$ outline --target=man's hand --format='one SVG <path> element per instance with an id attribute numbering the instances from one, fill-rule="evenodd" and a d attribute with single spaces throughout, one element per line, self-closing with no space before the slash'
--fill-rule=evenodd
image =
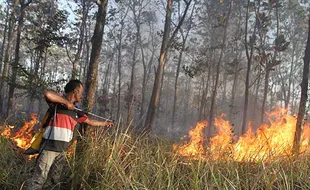
<path id="1" fill-rule="evenodd" d="M 74 110 L 75 108 L 74 104 L 58 94 L 52 91 L 45 90 L 44 92 L 44 96 L 46 99 L 47 100 L 51 102 L 58 103 L 65 105 L 69 110 Z"/>
<path id="2" fill-rule="evenodd" d="M 105 120 L 106 124 L 105 126 L 109 127 L 113 127 L 114 125 L 113 121 L 106 121 Z"/>
<path id="3" fill-rule="evenodd" d="M 84 122 L 85 123 L 92 126 L 103 126 L 110 127 L 114 126 L 114 125 L 113 121 L 109 120 L 104 121 L 100 121 L 87 118 Z"/>
<path id="4" fill-rule="evenodd" d="M 74 110 L 75 109 L 75 105 L 72 103 L 68 101 L 66 104 L 66 107 L 70 110 Z"/>

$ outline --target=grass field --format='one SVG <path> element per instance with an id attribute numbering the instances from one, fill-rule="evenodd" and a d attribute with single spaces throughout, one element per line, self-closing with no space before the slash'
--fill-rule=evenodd
<path id="1" fill-rule="evenodd" d="M 239 189 L 310 189 L 310 161 L 309 157 L 305 155 L 301 156 L 297 159 L 291 159 L 288 157 L 283 157 L 276 159 L 271 162 L 264 162 L 260 161 L 254 162 L 219 161 L 206 159 L 194 160 L 183 157 L 173 151 L 173 143 L 159 138 L 134 137 L 127 132 L 112 131 L 109 132 L 97 131 L 94 138 L 90 137 L 87 141 L 87 148 L 83 153 L 75 154 L 68 159 L 68 167 L 64 167 L 63 178 L 64 180 L 61 185 L 62 189 L 173 189 Z M 25 180 L 30 178 L 34 168 L 35 160 L 28 161 L 28 159 L 16 145 L 9 139 L 0 137 L 0 189 L 20 189 L 21 185 Z"/>

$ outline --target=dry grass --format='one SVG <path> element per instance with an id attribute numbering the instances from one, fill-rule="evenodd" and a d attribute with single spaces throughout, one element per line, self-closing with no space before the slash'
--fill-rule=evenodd
<path id="1" fill-rule="evenodd" d="M 309 170 L 310 161 L 308 157 L 304 156 L 295 161 L 284 158 L 278 160 L 271 163 L 216 162 L 196 160 L 190 161 L 178 156 L 172 152 L 172 143 L 168 141 L 156 138 L 138 137 L 134 137 L 126 131 L 121 132 L 115 129 L 115 131 L 105 132 L 98 131 L 95 138 L 89 138 L 87 141 L 87 149 L 82 153 L 78 154 L 68 160 L 69 166 L 64 174 L 68 180 L 62 189 L 155 189 L 222 189 L 310 189 Z M 0 137 L 0 189 L 18 189 L 24 180 L 30 177 L 34 165 L 34 161 L 26 162 L 26 158 L 13 148 L 13 144 L 8 140 Z"/>

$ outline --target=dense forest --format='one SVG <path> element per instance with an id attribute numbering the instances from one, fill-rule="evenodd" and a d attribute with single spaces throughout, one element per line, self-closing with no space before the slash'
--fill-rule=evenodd
<path id="1" fill-rule="evenodd" d="M 164 135 L 184 135 L 190 126 L 201 120 L 208 120 L 207 136 L 214 134 L 213 125 L 214 117 L 224 114 L 234 127 L 233 131 L 238 135 L 245 132 L 250 121 L 254 129 L 266 121 L 266 114 L 278 107 L 287 109 L 289 113 L 297 115 L 300 101 L 303 67 L 308 28 L 308 2 L 274 0 L 270 1 L 258 0 L 216 0 L 210 1 L 188 0 L 142 0 L 106 1 L 73 0 L 55 1 L 20 0 L 1 2 L 0 60 L 1 92 L 0 108 L 2 120 L 16 121 L 36 111 L 41 117 L 47 107 L 43 97 L 43 89 L 53 89 L 61 94 L 65 83 L 72 79 L 80 79 L 85 85 L 84 101 L 79 107 L 105 117 L 112 118 L 125 126 L 131 126 Z"/>
<path id="2" fill-rule="evenodd" d="M 38 163 L 45 153 L 61 155 L 67 163 L 61 170 L 61 182 L 46 180 L 53 183 L 48 189 L 246 189 L 310 189 L 309 175 L 310 135 L 308 88 L 310 53 L 310 17 L 308 0 L 0 0 L 0 81 L 0 189 L 20 189 L 32 187 L 27 182 L 36 180 L 34 173 L 38 171 Z M 77 135 L 77 140 L 72 140 L 76 122 L 72 125 L 70 140 L 65 142 L 69 149 L 64 151 L 52 151 L 42 145 L 38 154 L 29 156 L 25 154 L 39 130 L 48 106 L 44 92 L 54 91 L 60 95 L 64 94 L 64 87 L 72 78 L 82 81 L 84 89 L 82 101 L 77 105 L 81 112 L 88 114 L 89 118 L 114 120 L 113 127 L 88 128 L 88 124 L 78 128 L 82 135 Z M 56 130 L 57 126 L 53 125 L 42 129 L 46 134 L 49 128 Z M 58 113 L 55 108 L 53 119 L 48 121 L 54 121 Z M 56 177 L 47 169 L 49 176 Z M 50 131 L 47 141 L 56 139 L 50 139 Z"/>

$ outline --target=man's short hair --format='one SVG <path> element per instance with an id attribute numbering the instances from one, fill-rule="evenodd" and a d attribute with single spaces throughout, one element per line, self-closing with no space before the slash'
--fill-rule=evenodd
<path id="1" fill-rule="evenodd" d="M 67 93 L 75 91 L 73 90 L 75 89 L 79 86 L 81 86 L 79 85 L 83 86 L 82 82 L 80 80 L 74 79 L 75 80 L 70 80 L 66 85 L 64 88 L 66 94 Z"/>

